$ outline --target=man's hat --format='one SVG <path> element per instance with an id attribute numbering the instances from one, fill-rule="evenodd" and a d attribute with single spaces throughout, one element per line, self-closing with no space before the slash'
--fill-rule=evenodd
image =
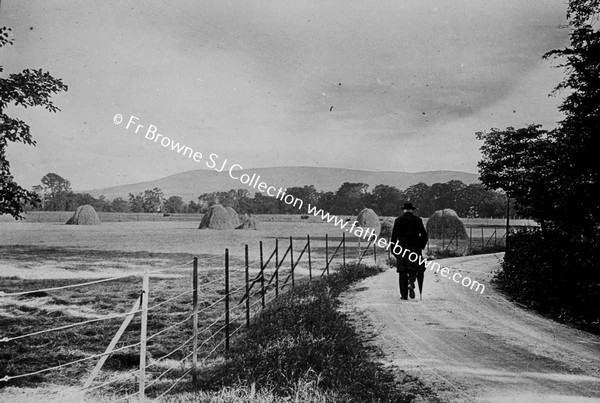
<path id="1" fill-rule="evenodd" d="M 407 202 L 406 204 L 405 202 L 402 208 L 404 210 L 413 210 L 417 209 L 411 204 L 413 203 Z"/>

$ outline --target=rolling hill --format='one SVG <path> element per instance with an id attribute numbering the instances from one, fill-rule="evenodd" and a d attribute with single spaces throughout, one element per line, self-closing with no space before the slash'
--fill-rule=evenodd
<path id="1" fill-rule="evenodd" d="M 421 182 L 430 185 L 434 183 L 443 183 L 453 180 L 460 180 L 466 184 L 479 183 L 477 174 L 454 171 L 433 171 L 412 173 L 387 171 L 368 171 L 333 168 L 309 167 L 274 167 L 235 171 L 237 176 L 247 172 L 251 177 L 253 173 L 260 175 L 260 180 L 272 186 L 285 188 L 295 186 L 314 185 L 317 190 L 336 191 L 343 182 L 363 182 L 369 184 L 369 190 L 379 184 L 390 185 L 402 189 Z M 95 197 L 103 195 L 110 199 L 118 197 L 126 198 L 129 193 L 138 193 L 157 187 L 162 190 L 166 197 L 177 195 L 182 197 L 184 201 L 195 200 L 200 194 L 218 191 L 226 191 L 232 189 L 247 188 L 252 196 L 256 190 L 245 185 L 237 180 L 232 179 L 226 171 L 220 173 L 213 170 L 194 170 L 180 173 L 156 180 L 106 188 L 88 190 L 84 191 Z"/>

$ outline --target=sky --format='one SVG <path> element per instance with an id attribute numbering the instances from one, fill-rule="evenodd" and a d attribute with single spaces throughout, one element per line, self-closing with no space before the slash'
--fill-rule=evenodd
<path id="1" fill-rule="evenodd" d="M 476 173 L 481 143 L 474 136 L 479 131 L 538 123 L 550 129 L 562 118 L 557 108 L 563 96 L 548 96 L 565 73 L 541 58 L 545 52 L 566 46 L 569 32 L 564 28 L 566 7 L 564 0 L 359 0 L 209 0 L 201 1 L 165 0 L 104 1 L 1 0 L 0 25 L 12 27 L 14 45 L 0 49 L 0 65 L 4 66 L 3 77 L 26 68 L 42 68 L 67 83 L 69 90 L 52 98 L 61 111 L 54 115 L 42 109 L 8 108 L 7 114 L 27 121 L 38 146 L 9 145 L 8 155 L 16 181 L 29 188 L 51 171 L 71 181 L 73 189 L 92 189 L 156 179 L 205 166 L 169 150 L 124 127 L 131 114 L 144 126 L 156 125 L 157 131 L 208 156 L 211 152 L 247 168 L 287 166 L 314 166 L 380 171 L 419 171 L 450 170 Z M 112 120 L 119 113 L 126 120 L 117 126 Z"/>

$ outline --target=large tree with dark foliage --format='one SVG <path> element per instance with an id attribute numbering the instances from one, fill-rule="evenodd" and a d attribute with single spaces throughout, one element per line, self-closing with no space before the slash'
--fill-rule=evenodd
<path id="1" fill-rule="evenodd" d="M 41 106 L 52 113 L 60 110 L 51 102 L 51 95 L 67 90 L 68 88 L 61 80 L 53 77 L 47 72 L 26 69 L 19 73 L 14 73 L 5 78 L 0 76 L 0 215 L 9 214 L 16 218 L 23 218 L 21 214 L 26 203 L 35 204 L 40 203 L 36 193 L 29 191 L 18 185 L 15 181 L 10 169 L 10 165 L 6 155 L 7 146 L 9 142 L 19 142 L 34 146 L 35 142 L 31 135 L 29 126 L 22 120 L 10 117 L 5 114 L 5 109 L 10 105 L 26 107 Z M 0 48 L 13 44 L 10 38 L 10 28 L 0 27 Z M 0 74 L 4 67 L 0 66 Z"/>
<path id="2" fill-rule="evenodd" d="M 561 122 L 557 135 L 560 146 L 560 152 L 556 161 L 556 170 L 560 172 L 561 180 L 557 182 L 557 191 L 563 196 L 556 201 L 558 206 L 570 212 L 568 220 L 559 221 L 560 225 L 570 231 L 576 231 L 587 237 L 596 235 L 600 225 L 600 204 L 597 199 L 597 195 L 600 190 L 599 172 L 600 166 L 597 161 L 598 139 L 600 128 L 600 32 L 598 28 L 600 15 L 600 0 L 570 0 L 567 12 L 571 31 L 569 47 L 549 52 L 543 57 L 561 60 L 559 67 L 565 68 L 565 78 L 556 88 L 556 92 L 568 92 L 560 108 L 566 118 Z"/>
<path id="3" fill-rule="evenodd" d="M 600 190 L 599 174 L 600 166 L 597 162 L 597 157 L 600 114 L 600 31 L 596 28 L 600 14 L 600 0 L 578 0 L 570 2 L 567 13 L 570 30 L 570 45 L 564 49 L 548 52 L 544 58 L 557 58 L 563 62 L 558 66 L 565 68 L 566 77 L 556 88 L 555 93 L 568 92 L 560 108 L 566 116 L 555 130 L 545 131 L 538 124 L 518 129 L 510 127 L 505 130 L 492 129 L 489 133 L 477 133 L 478 138 L 485 141 L 482 147 L 483 159 L 479 164 L 481 179 L 488 187 L 503 190 L 516 199 L 520 212 L 539 221 L 545 229 L 562 231 L 587 237 L 595 236 L 600 225 L 600 206 L 596 196 Z"/>
<path id="4" fill-rule="evenodd" d="M 43 196 L 42 198 L 44 210 L 51 211 L 58 211 L 73 210 L 79 205 L 71 206 L 67 206 L 69 197 L 72 193 L 70 182 L 56 173 L 47 173 L 41 180 L 42 185 L 41 187 Z"/>
<path id="5" fill-rule="evenodd" d="M 557 206 L 557 182 L 561 179 L 554 162 L 560 152 L 556 135 L 556 131 L 549 132 L 543 129 L 538 125 L 531 125 L 524 128 L 517 129 L 510 127 L 504 130 L 492 129 L 489 133 L 477 132 L 477 138 L 485 142 L 481 147 L 482 159 L 478 164 L 481 181 L 489 188 L 502 190 L 510 197 L 516 199 L 516 205 L 519 215 L 533 219 L 540 223 L 544 230 L 564 213 Z"/>
<path id="6" fill-rule="evenodd" d="M 543 57 L 561 60 L 566 73 L 565 78 L 556 88 L 556 93 L 567 93 L 560 108 L 565 117 L 554 130 L 547 131 L 536 125 L 518 129 L 510 127 L 502 131 L 494 129 L 489 133 L 478 133 L 478 137 L 483 141 L 483 158 L 479 165 L 482 180 L 489 188 L 502 189 L 515 198 L 520 211 L 542 223 L 543 230 L 519 230 L 510 236 L 501 272 L 497 275 L 498 285 L 516 300 L 562 321 L 575 323 L 584 328 L 600 334 L 600 272 L 596 269 L 600 254 L 600 204 L 598 200 L 600 164 L 596 160 L 600 113 L 600 32 L 597 27 L 600 14 L 600 0 L 570 0 L 567 13 L 570 31 L 570 43 L 566 48 L 549 52 Z"/>

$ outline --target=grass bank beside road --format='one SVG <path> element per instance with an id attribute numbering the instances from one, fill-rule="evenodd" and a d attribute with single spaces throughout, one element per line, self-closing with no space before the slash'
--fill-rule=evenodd
<path id="1" fill-rule="evenodd" d="M 328 277 L 302 283 L 293 292 L 276 300 L 272 306 L 263 312 L 244 337 L 234 342 L 225 362 L 201 373 L 201 394 L 189 391 L 171 397 L 177 401 L 228 401 L 235 402 L 250 401 L 267 402 L 284 400 L 307 402 L 412 402 L 418 394 L 430 393 L 416 379 L 406 377 L 407 385 L 397 383 L 392 373 L 373 361 L 373 357 L 377 352 L 369 349 L 347 317 L 337 309 L 339 294 L 351 284 L 363 278 L 380 273 L 380 268 L 361 265 L 349 265 Z"/>

